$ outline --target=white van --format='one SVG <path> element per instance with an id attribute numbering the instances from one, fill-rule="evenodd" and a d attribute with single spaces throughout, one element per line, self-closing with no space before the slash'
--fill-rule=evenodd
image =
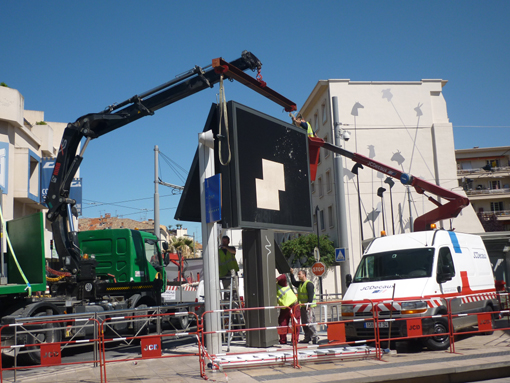
<path id="1" fill-rule="evenodd" d="M 344 320 L 372 317 L 372 301 L 381 319 L 398 318 L 447 314 L 447 301 L 451 299 L 452 314 L 494 311 L 499 309 L 492 270 L 488 255 L 482 240 L 479 236 L 443 230 L 435 230 L 375 238 L 368 247 L 344 296 L 342 304 L 342 316 Z M 374 339 L 373 320 L 346 323 L 346 335 L 348 340 Z M 381 340 L 388 336 L 390 325 L 392 337 L 407 337 L 406 320 L 379 322 Z M 448 318 L 422 318 L 422 334 L 444 333 L 448 332 Z M 441 350 L 449 347 L 450 341 L 448 335 L 422 338 L 425 345 L 431 350 Z M 458 330 L 477 325 L 477 315 L 453 317 L 454 330 Z M 395 302 L 391 304 L 392 296 Z"/>

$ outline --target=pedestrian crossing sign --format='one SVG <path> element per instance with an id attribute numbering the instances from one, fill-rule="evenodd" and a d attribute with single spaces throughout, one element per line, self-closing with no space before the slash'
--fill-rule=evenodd
<path id="1" fill-rule="evenodd" d="M 344 248 L 336 248 L 335 251 L 335 261 L 338 262 L 342 262 L 346 260 L 346 255 L 348 251 L 348 249 Z"/>

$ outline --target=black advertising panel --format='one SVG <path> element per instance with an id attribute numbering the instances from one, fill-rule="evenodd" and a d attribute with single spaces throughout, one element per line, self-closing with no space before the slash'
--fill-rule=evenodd
<path id="1" fill-rule="evenodd" d="M 222 226 L 226 228 L 243 228 L 270 229 L 280 231 L 312 231 L 312 221 L 308 149 L 306 131 L 302 129 L 232 101 L 228 105 L 228 133 L 224 121 L 218 124 L 219 114 L 217 105 L 213 104 L 203 130 L 212 130 L 215 137 L 215 174 L 221 173 L 222 207 Z M 175 216 L 179 220 L 200 222 L 200 191 L 197 150 Z"/>
<path id="2" fill-rule="evenodd" d="M 226 137 L 222 143 L 221 153 L 224 164 L 230 150 L 232 159 L 226 166 L 220 165 L 222 176 L 223 227 L 269 229 L 281 231 L 312 231 L 312 221 L 307 137 L 305 130 L 271 117 L 235 102 L 229 101 L 228 106 L 229 123 L 228 146 Z M 221 136 L 227 135 L 225 129 Z"/>

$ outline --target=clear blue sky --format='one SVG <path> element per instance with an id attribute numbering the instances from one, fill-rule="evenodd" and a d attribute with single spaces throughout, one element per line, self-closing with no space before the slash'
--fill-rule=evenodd
<path id="1" fill-rule="evenodd" d="M 85 114 L 102 110 L 107 106 L 148 90 L 197 65 L 206 66 L 216 57 L 234 61 L 244 49 L 253 52 L 263 63 L 262 73 L 268 85 L 301 107 L 318 80 L 336 78 L 364 81 L 417 81 L 424 79 L 439 78 L 449 80 L 444 90 L 450 120 L 453 124 L 456 148 L 510 145 L 510 124 L 507 111 L 510 98 L 510 30 L 509 25 L 510 1 L 273 1 L 149 1 L 4 1 L 1 6 L 2 22 L 0 81 L 20 91 L 25 99 L 25 109 L 44 111 L 46 121 L 70 122 Z M 93 217 L 108 213 L 138 220 L 153 217 L 154 145 L 158 145 L 163 153 L 184 168 L 189 169 L 197 144 L 197 138 L 218 91 L 217 86 L 158 111 L 154 116 L 145 118 L 91 142 L 81 168 L 83 180 L 84 217 Z M 280 107 L 239 84 L 227 83 L 226 97 L 278 118 L 288 119 Z M 179 198 L 160 186 L 161 224 L 175 225 L 173 218 Z M 162 160 L 161 167 L 164 181 L 180 185 L 184 182 Z M 191 232 L 200 230 L 198 223 L 182 223 Z"/>

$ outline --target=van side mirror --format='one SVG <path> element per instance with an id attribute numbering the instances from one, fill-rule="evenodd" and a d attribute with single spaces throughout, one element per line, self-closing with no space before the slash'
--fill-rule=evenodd
<path id="1" fill-rule="evenodd" d="M 169 247 L 168 243 L 166 242 L 162 242 L 162 244 L 163 250 L 168 251 Z"/>
<path id="2" fill-rule="evenodd" d="M 168 253 L 165 253 L 163 257 L 163 261 L 165 266 L 169 266 L 168 265 L 170 262 L 170 258 Z"/>
<path id="3" fill-rule="evenodd" d="M 346 277 L 346 286 L 349 287 L 352 282 L 352 276 L 351 274 L 347 274 Z"/>

